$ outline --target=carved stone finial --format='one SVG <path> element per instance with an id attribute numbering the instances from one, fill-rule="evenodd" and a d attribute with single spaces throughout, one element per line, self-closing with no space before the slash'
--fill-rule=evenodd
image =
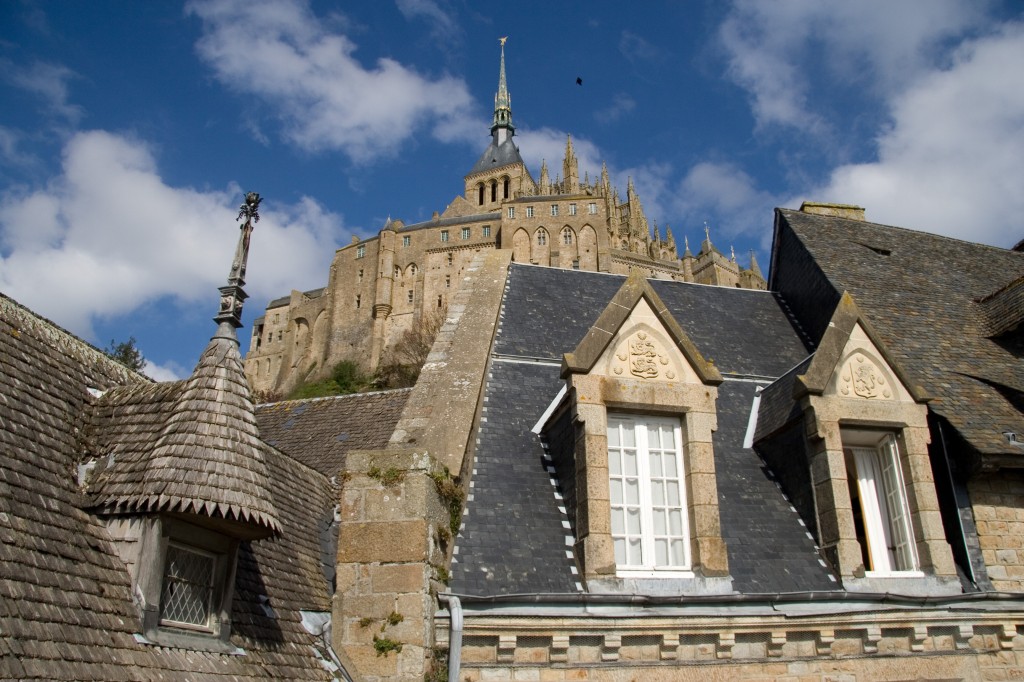
<path id="1" fill-rule="evenodd" d="M 243 220 L 240 230 L 239 238 L 228 279 L 227 286 L 218 288 L 221 293 L 219 311 L 214 319 L 218 322 L 228 322 L 236 328 L 241 326 L 242 305 L 247 295 L 242 288 L 244 285 L 251 234 L 253 230 L 253 224 L 259 221 L 259 206 L 262 200 L 257 192 L 248 192 L 245 197 L 245 201 L 241 206 L 236 220 Z"/>
<path id="2" fill-rule="evenodd" d="M 710 232 L 709 227 L 707 221 L 704 221 L 704 227 L 706 236 L 706 240 L 710 241 Z"/>

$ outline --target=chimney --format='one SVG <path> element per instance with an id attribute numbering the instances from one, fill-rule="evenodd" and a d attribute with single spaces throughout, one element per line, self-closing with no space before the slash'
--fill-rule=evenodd
<path id="1" fill-rule="evenodd" d="M 813 202 L 804 201 L 799 210 L 804 213 L 842 218 L 864 222 L 866 220 L 865 215 L 865 209 L 855 205 L 833 203 Z"/>

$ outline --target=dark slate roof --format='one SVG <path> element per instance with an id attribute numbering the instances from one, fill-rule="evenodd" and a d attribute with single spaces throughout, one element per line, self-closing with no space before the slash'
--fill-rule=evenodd
<path id="1" fill-rule="evenodd" d="M 160 414 L 163 398 L 181 388 L 178 382 L 163 388 L 122 367 L 86 343 L 0 295 L 0 603 L 0 679 L 177 680 L 328 679 L 312 648 L 318 641 L 301 627 L 299 609 L 330 611 L 328 588 L 321 566 L 316 525 L 331 515 L 333 499 L 326 479 L 270 449 L 266 461 L 283 532 L 278 539 L 243 544 L 236 579 L 232 641 L 246 650 L 246 656 L 236 656 L 144 645 L 134 639 L 141 627 L 127 568 L 115 550 L 102 519 L 85 511 L 74 477 L 93 400 L 88 389 L 109 390 L 118 385 L 132 385 L 151 399 L 151 407 L 141 409 L 138 416 Z"/>
<path id="2" fill-rule="evenodd" d="M 793 393 L 796 382 L 796 377 L 806 372 L 814 355 L 810 355 L 784 375 L 762 389 L 754 440 L 756 442 L 774 433 L 791 422 L 802 414 L 799 404 L 793 397 Z"/>
<path id="3" fill-rule="evenodd" d="M 440 227 L 446 227 L 489 220 L 501 220 L 501 212 L 489 212 L 487 213 L 475 214 L 463 216 L 456 216 L 445 218 L 439 218 L 412 224 L 404 226 L 397 231 L 400 233 L 405 233 L 410 231 Z"/>
<path id="4" fill-rule="evenodd" d="M 798 513 L 776 484 L 774 474 L 752 449 L 742 447 L 757 385 L 751 382 L 727 380 L 720 385 L 716 407 L 719 428 L 713 435 L 722 535 L 726 544 L 734 590 L 744 593 L 764 593 L 830 590 L 838 589 Z"/>
<path id="5" fill-rule="evenodd" d="M 573 563 L 566 558 L 568 519 L 559 508 L 551 478 L 540 437 L 529 432 L 561 388 L 560 361 L 563 353 L 572 351 L 626 279 L 620 276 L 511 264 L 484 394 L 485 400 L 474 457 L 472 487 L 452 569 L 451 590 L 465 595 L 577 592 Z M 735 589 L 747 593 L 782 592 L 837 589 L 798 515 L 754 450 L 742 447 L 758 383 L 736 375 L 776 378 L 807 357 L 807 351 L 771 293 L 652 280 L 651 284 L 704 356 L 713 358 L 726 380 L 718 387 L 718 430 L 714 435 L 722 527 Z"/>
<path id="6" fill-rule="evenodd" d="M 260 440 L 249 390 L 242 366 L 235 332 L 229 323 L 222 323 L 190 377 L 163 390 L 114 389 L 99 399 L 99 418 L 94 420 L 97 442 L 90 455 L 106 458 L 106 464 L 90 483 L 89 491 L 95 505 L 113 511 L 160 511 L 198 513 L 255 524 L 275 531 L 279 530 L 264 461 L 266 445 Z M 108 428 L 115 441 L 103 436 Z"/>
<path id="7" fill-rule="evenodd" d="M 456 541 L 457 552 L 453 559 L 451 589 L 460 594 L 487 595 L 543 592 L 554 593 L 575 592 L 574 561 L 566 556 L 568 531 L 561 522 L 567 518 L 559 509 L 551 477 L 543 460 L 544 452 L 540 437 L 530 431 L 560 388 L 560 366 L 496 361 L 489 368 L 485 397 L 486 402 L 479 430 L 466 515 Z"/>
<path id="8" fill-rule="evenodd" d="M 805 358 L 808 352 L 771 292 L 650 279 L 652 286 L 705 358 L 712 361 L 723 375 L 735 374 L 777 377 Z M 512 264 L 504 303 L 503 328 L 495 343 L 495 353 L 560 360 L 563 354 L 572 351 L 625 280 L 625 276 Z"/>
<path id="9" fill-rule="evenodd" d="M 343 467 L 346 453 L 353 450 L 380 449 L 387 445 L 412 389 L 393 390 L 313 399 L 285 401 L 256 406 L 256 415 L 262 439 L 329 478 L 337 476 Z"/>
<path id="10" fill-rule="evenodd" d="M 984 306 L 979 303 L 1024 276 L 1024 253 L 873 223 L 778 209 L 781 228 L 791 229 L 838 292 L 849 291 L 901 366 L 934 398 L 929 409 L 946 419 L 980 454 L 1008 454 L 1024 459 L 1024 451 L 1009 444 L 1003 432 L 1024 433 L 1024 416 L 1020 408 L 1024 387 L 1024 365 L 1020 358 L 1020 329 L 1015 337 L 987 338 L 991 326 Z"/>
<path id="11" fill-rule="evenodd" d="M 523 162 L 518 149 L 513 141 L 513 137 L 509 135 L 501 145 L 497 145 L 493 139 L 487 148 L 470 171 L 466 176 L 489 171 L 496 168 L 517 163 L 522 164 Z"/>

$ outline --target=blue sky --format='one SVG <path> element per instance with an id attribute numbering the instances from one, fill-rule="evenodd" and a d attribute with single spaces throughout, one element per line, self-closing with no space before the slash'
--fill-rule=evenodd
<path id="1" fill-rule="evenodd" d="M 487 145 L 498 67 L 498 37 L 507 36 L 506 63 L 518 144 L 536 178 L 542 158 L 559 169 L 567 133 L 572 134 L 581 169 L 594 176 L 604 160 L 621 190 L 632 176 L 649 219 L 698 245 L 706 222 L 721 250 L 734 246 L 742 263 L 751 249 L 767 267 L 773 208 L 815 199 L 866 206 L 868 219 L 1008 247 L 1024 234 L 1024 14 L 1019 3 L 940 0 L 660 2 L 512 3 L 423 0 L 336 3 L 294 0 L 197 0 L 186 2 L 6 2 L 0 3 L 0 290 L 98 346 L 135 336 L 156 379 L 185 376 L 213 331 L 218 288 L 226 279 L 238 232 L 235 219 L 245 191 L 258 190 L 265 198 L 252 243 L 242 344 L 248 344 L 249 325 L 270 298 L 324 285 L 334 248 L 377 232 L 389 215 L 410 222 L 427 219 L 461 192 L 463 177 Z"/>

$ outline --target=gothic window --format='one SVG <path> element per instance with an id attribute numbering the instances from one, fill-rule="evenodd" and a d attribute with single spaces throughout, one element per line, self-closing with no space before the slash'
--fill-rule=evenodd
<path id="1" fill-rule="evenodd" d="M 567 245 L 571 245 L 573 242 L 573 233 L 568 227 L 563 229 L 562 236 L 563 240 L 563 244 Z"/>
<path id="2" fill-rule="evenodd" d="M 543 246 L 547 244 L 547 233 L 542 227 L 537 233 L 537 238 L 536 236 L 538 246 Z"/>
<path id="3" fill-rule="evenodd" d="M 638 572 L 674 570 L 688 570 L 690 566 L 688 531 L 683 470 L 680 419 L 640 415 L 608 414 L 608 459 L 611 529 L 616 566 L 620 572 Z"/>
<path id="4" fill-rule="evenodd" d="M 527 206 L 526 209 L 526 215 L 529 219 L 530 218 L 534 217 L 534 207 L 532 206 Z"/>
<path id="5" fill-rule="evenodd" d="M 482 233 L 483 237 L 487 238 L 491 236 L 491 228 L 489 225 L 485 225 L 482 229 Z"/>
<path id="6" fill-rule="evenodd" d="M 483 184 L 478 184 L 478 201 L 479 205 L 484 205 L 484 195 L 485 189 Z"/>
<path id="7" fill-rule="evenodd" d="M 441 230 L 440 235 L 441 241 L 444 242 L 448 242 L 449 240 L 449 231 L 447 230 Z"/>
<path id="8" fill-rule="evenodd" d="M 597 204 L 594 202 L 590 202 L 588 205 L 588 213 L 592 215 L 596 214 L 597 212 Z"/>
<path id="9" fill-rule="evenodd" d="M 396 279 L 400 278 L 402 273 L 400 267 L 396 265 L 394 268 L 394 272 L 393 274 L 395 279 Z"/>
<path id="10" fill-rule="evenodd" d="M 509 206 L 507 214 L 509 219 L 514 219 L 515 217 L 515 207 L 513 206 Z"/>
<path id="11" fill-rule="evenodd" d="M 491 201 L 493 202 L 497 200 L 497 182 L 492 180 L 490 190 L 491 188 Z"/>
<path id="12" fill-rule="evenodd" d="M 503 198 L 508 200 L 510 193 L 510 180 L 506 177 L 503 181 Z"/>
<path id="13" fill-rule="evenodd" d="M 570 205 L 569 203 L 569 213 L 572 217 L 573 216 L 577 215 L 577 206 L 575 203 L 571 203 Z"/>
<path id="14" fill-rule="evenodd" d="M 559 214 L 559 208 L 557 204 L 552 204 L 550 207 L 550 211 L 552 216 L 558 216 Z"/>
<path id="15" fill-rule="evenodd" d="M 866 568 L 871 573 L 879 575 L 918 570 L 918 565 L 914 539 L 900 462 L 899 448 L 895 437 L 890 433 L 857 432 L 844 430 L 842 435 L 855 528 Z"/>
<path id="16" fill-rule="evenodd" d="M 466 227 L 461 229 L 461 239 L 465 240 L 469 240 L 471 232 L 471 228 Z"/>
<path id="17" fill-rule="evenodd" d="M 403 236 L 402 241 L 403 248 L 408 248 L 411 244 L 411 236 L 405 235 L 407 236 Z"/>
<path id="18" fill-rule="evenodd" d="M 356 258 L 359 259 L 364 257 L 365 255 L 365 245 L 361 245 L 357 246 L 356 254 Z"/>
<path id="19" fill-rule="evenodd" d="M 417 267 L 414 263 L 410 265 L 409 264 L 408 271 L 410 276 L 415 276 L 417 273 Z"/>

